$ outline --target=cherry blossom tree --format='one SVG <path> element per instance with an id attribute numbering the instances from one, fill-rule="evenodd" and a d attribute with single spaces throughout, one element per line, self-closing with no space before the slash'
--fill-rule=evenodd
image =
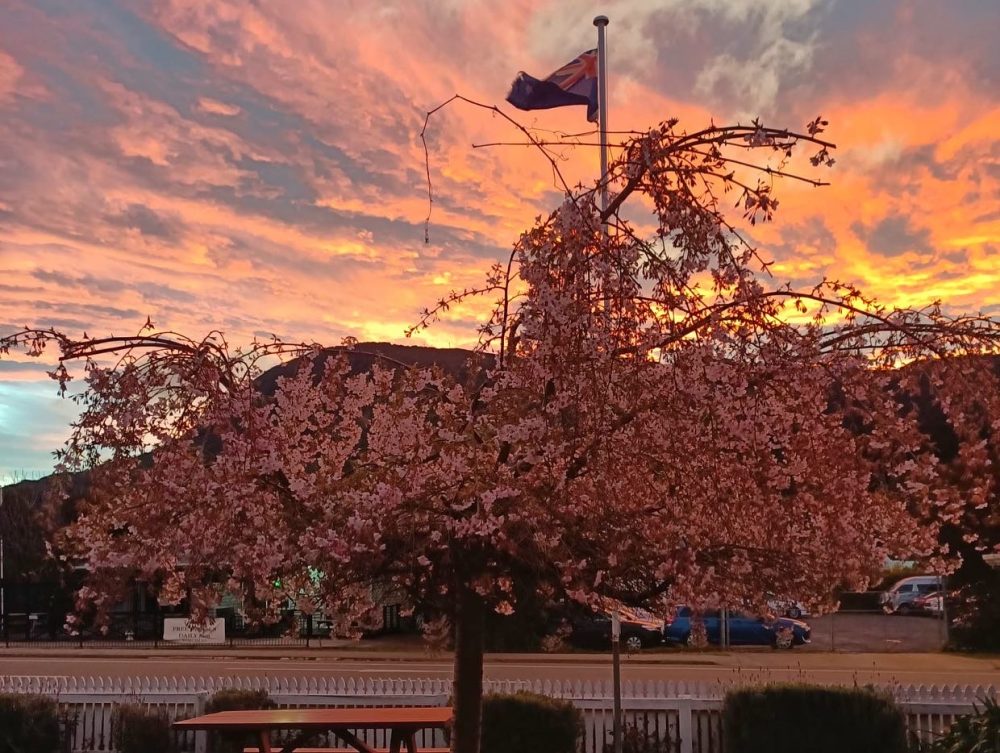
<path id="1" fill-rule="evenodd" d="M 913 373 L 903 369 L 898 387 L 906 414 L 922 440 L 921 450 L 935 465 L 944 483 L 935 485 L 936 503 L 929 508 L 930 524 L 940 529 L 941 553 L 953 571 L 947 590 L 958 598 L 949 598 L 947 608 L 953 643 L 963 647 L 989 651 L 1000 646 L 1000 571 L 990 564 L 1000 552 L 1000 377 L 1000 357 L 986 358 L 955 358 L 937 361 Z"/>
<path id="2" fill-rule="evenodd" d="M 79 596 L 81 609 L 107 606 L 124 577 L 136 574 L 160 587 L 161 600 L 189 598 L 194 614 L 204 614 L 222 590 L 243 594 L 261 618 L 289 596 L 337 617 L 345 629 L 371 614 L 373 584 L 389 584 L 454 625 L 454 751 L 478 751 L 485 614 L 517 611 L 517 581 L 525 577 L 548 597 L 607 607 L 627 602 L 667 613 L 677 603 L 764 608 L 765 592 L 828 606 L 834 583 L 862 583 L 890 552 L 936 554 L 937 528 L 914 521 L 951 513 L 951 480 L 929 453 L 893 388 L 905 363 L 914 374 L 927 363 L 996 350 L 1000 327 L 988 317 L 950 315 L 937 304 L 917 311 L 882 306 L 852 286 L 825 279 L 806 291 L 772 281 L 766 256 L 743 240 L 738 225 L 769 221 L 778 206 L 773 184 L 783 178 L 822 184 L 795 165 L 803 157 L 818 171 L 834 164 L 819 118 L 799 134 L 752 124 L 683 132 L 673 120 L 625 142 L 606 180 L 612 198 L 603 212 L 596 204 L 598 187 L 567 189 L 564 203 L 520 237 L 507 261 L 492 268 L 482 289 L 456 293 L 425 312 L 417 327 L 430 326 L 441 311 L 474 295 L 493 295 L 498 303 L 465 370 L 413 366 L 378 355 L 370 371 L 351 368 L 356 348 L 268 342 L 233 350 L 219 332 L 198 341 L 148 327 L 132 338 L 75 339 L 59 332 L 28 328 L 5 337 L 0 347 L 42 356 L 50 342 L 61 350 L 54 377 L 66 386 L 74 363 L 83 363 L 82 415 L 59 459 L 67 469 L 91 468 L 92 488 L 67 536 L 67 551 L 88 561 L 93 581 Z M 290 357 L 272 393 L 261 388 L 261 370 L 272 356 Z M 528 142 L 546 154 L 549 146 L 524 129 Z M 312 567 L 325 574 L 317 584 L 307 577 Z"/>

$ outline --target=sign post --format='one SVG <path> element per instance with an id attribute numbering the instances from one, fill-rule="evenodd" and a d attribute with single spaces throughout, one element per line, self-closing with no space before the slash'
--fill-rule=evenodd
<path id="1" fill-rule="evenodd" d="M 622 715 L 621 702 L 620 642 L 621 629 L 619 612 L 616 608 L 612 613 L 611 635 L 613 662 L 613 685 L 614 703 L 613 712 L 614 716 L 613 723 L 613 743 L 614 753 L 622 753 L 622 738 L 621 719 Z"/>
<path id="2" fill-rule="evenodd" d="M 163 640 L 168 642 L 194 644 L 224 644 L 226 640 L 225 633 L 225 620 L 220 618 L 208 618 L 204 624 L 198 624 L 185 617 L 178 618 L 163 618 Z"/>

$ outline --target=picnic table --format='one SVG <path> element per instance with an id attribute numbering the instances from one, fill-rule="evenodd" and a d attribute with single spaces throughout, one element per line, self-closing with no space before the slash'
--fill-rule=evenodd
<path id="1" fill-rule="evenodd" d="M 259 739 L 259 747 L 243 749 L 247 753 L 400 753 L 402 746 L 409 753 L 440 753 L 439 749 L 418 749 L 416 745 L 416 732 L 425 729 L 445 729 L 452 722 L 452 709 L 448 707 L 349 707 L 345 708 L 309 708 L 224 711 L 175 722 L 173 727 L 184 730 L 207 730 L 251 733 Z M 279 730 L 296 730 L 304 732 L 325 732 L 333 734 L 350 747 L 345 749 L 304 747 L 292 743 L 275 744 L 271 742 L 271 733 Z M 390 731 L 389 749 L 372 748 L 355 733 L 362 729 Z"/>

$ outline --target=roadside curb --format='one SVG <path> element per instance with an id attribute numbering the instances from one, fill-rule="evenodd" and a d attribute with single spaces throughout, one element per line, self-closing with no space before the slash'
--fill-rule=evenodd
<path id="1" fill-rule="evenodd" d="M 325 649 L 283 651 L 283 647 L 263 648 L 250 651 L 215 647 L 175 649 L 120 648 L 116 649 L 37 649 L 0 647 L 0 670 L 4 658 L 58 658 L 160 659 L 167 658 L 190 659 L 262 660 L 297 662 L 321 661 L 328 662 L 345 662 L 368 661 L 410 663 L 438 663 L 452 660 L 454 655 L 449 652 L 436 653 L 349 651 Z M 610 654 L 593 653 L 589 654 L 485 654 L 484 662 L 494 664 L 532 663 L 542 660 L 548 664 L 563 664 L 611 662 Z M 660 665 L 717 666 L 726 663 L 713 658 L 662 655 L 622 655 L 623 665 Z"/>

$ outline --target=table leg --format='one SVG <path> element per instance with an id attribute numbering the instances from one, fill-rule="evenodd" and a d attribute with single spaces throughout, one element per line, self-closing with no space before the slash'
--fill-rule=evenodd
<path id="1" fill-rule="evenodd" d="M 275 751 L 272 747 L 270 741 L 270 730 L 259 730 L 259 750 L 263 753 L 281 753 L 281 751 Z"/>
<path id="2" fill-rule="evenodd" d="M 402 738 L 402 734 L 398 728 L 393 728 L 391 731 L 389 747 L 389 753 L 400 753 Z"/>
<path id="3" fill-rule="evenodd" d="M 416 731 L 410 730 L 405 736 L 405 741 L 407 753 L 417 753 L 417 749 L 415 739 Z"/>
<path id="4" fill-rule="evenodd" d="M 393 728 L 391 732 L 389 753 L 400 753 L 404 745 L 407 753 L 417 753 L 415 738 L 416 730 L 405 728 Z"/>
<path id="5" fill-rule="evenodd" d="M 333 733 L 349 745 L 359 751 L 359 753 L 376 753 L 373 749 L 347 729 L 333 729 Z"/>

